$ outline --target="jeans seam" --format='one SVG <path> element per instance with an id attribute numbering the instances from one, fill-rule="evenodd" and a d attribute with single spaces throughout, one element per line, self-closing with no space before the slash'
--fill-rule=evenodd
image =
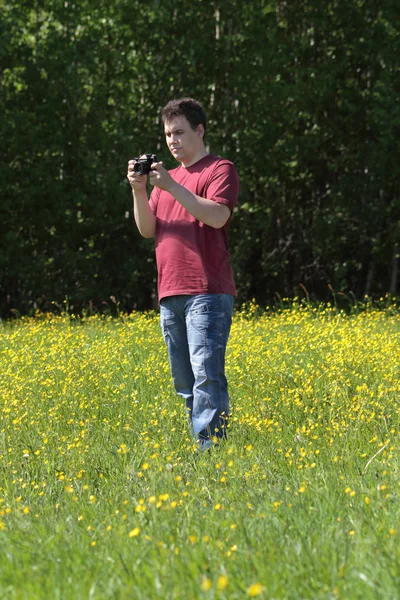
<path id="1" fill-rule="evenodd" d="M 206 359 L 207 345 L 207 335 L 205 332 L 204 336 L 203 349 L 203 360 L 205 373 L 206 381 L 208 381 L 208 376 Z M 210 396 L 211 395 L 207 392 L 206 391 L 207 397 L 207 403 L 210 410 L 212 410 L 212 406 Z"/>

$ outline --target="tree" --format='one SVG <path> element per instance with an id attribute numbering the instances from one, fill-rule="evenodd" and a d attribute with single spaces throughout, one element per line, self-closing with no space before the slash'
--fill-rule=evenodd
<path id="1" fill-rule="evenodd" d="M 162 3 L 156 0 L 144 4 L 134 0 L 63 2 L 52 0 L 1 0 L 0 77 L 1 144 L 0 153 L 1 200 L 0 239 L 0 313 L 7 316 L 11 308 L 26 312 L 38 307 L 46 309 L 68 297 L 75 307 L 109 304 L 111 295 L 126 309 L 154 306 L 155 268 L 152 242 L 141 239 L 132 222 L 131 194 L 125 177 L 128 158 L 143 152 L 156 152 L 168 167 L 173 162 L 166 148 L 159 116 L 161 107 L 173 96 L 192 95 L 203 103 L 209 115 L 207 142 L 211 150 L 234 160 L 241 179 L 241 196 L 230 231 L 233 264 L 241 302 L 254 296 L 261 303 L 270 302 L 275 294 L 294 296 L 305 287 L 312 297 L 325 300 L 331 288 L 355 295 L 397 293 L 399 252 L 399 64 L 398 6 L 394 0 L 330 0 L 326 5 L 314 0 L 250 0 L 245 7 L 237 0 Z"/>

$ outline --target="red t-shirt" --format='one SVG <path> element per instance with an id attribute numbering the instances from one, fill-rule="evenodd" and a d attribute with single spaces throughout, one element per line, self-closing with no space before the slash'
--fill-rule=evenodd
<path id="1" fill-rule="evenodd" d="M 159 300 L 167 296 L 223 293 L 235 295 L 236 291 L 229 259 L 227 229 L 230 218 L 223 228 L 216 229 L 197 220 L 168 192 L 155 187 L 149 201 L 150 207 L 156 217 L 155 250 L 158 273 L 158 292 Z M 239 180 L 235 167 L 230 161 L 212 155 L 208 155 L 186 169 L 180 165 L 169 172 L 174 180 L 198 196 L 226 205 L 232 210 L 237 201 Z"/>

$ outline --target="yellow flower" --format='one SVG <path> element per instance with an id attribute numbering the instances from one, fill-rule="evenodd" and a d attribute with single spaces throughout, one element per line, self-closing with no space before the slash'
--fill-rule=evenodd
<path id="1" fill-rule="evenodd" d="M 212 584 L 211 580 L 207 577 L 203 578 L 201 583 L 200 585 L 200 589 L 203 591 L 207 591 L 211 589 L 212 585 Z"/>
<path id="2" fill-rule="evenodd" d="M 138 536 L 140 532 L 140 528 L 138 527 L 135 528 L 129 532 L 129 537 L 133 538 L 134 537 Z"/>
<path id="3" fill-rule="evenodd" d="M 224 575 L 220 575 L 218 578 L 217 583 L 216 585 L 218 590 L 223 590 L 227 587 L 228 583 L 228 577 Z"/>
<path id="4" fill-rule="evenodd" d="M 261 594 L 264 590 L 265 589 L 263 585 L 259 583 L 253 583 L 248 589 L 248 595 L 253 598 Z"/>
<path id="5" fill-rule="evenodd" d="M 26 515 L 28 515 L 30 511 L 29 507 L 27 506 L 26 505 L 23 509 L 23 513 Z"/>

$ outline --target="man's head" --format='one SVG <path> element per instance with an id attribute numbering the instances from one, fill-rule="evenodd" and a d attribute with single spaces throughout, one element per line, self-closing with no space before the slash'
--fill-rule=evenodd
<path id="1" fill-rule="evenodd" d="M 207 153 L 204 146 L 204 137 L 206 125 L 206 116 L 204 110 L 199 102 L 189 97 L 170 101 L 164 108 L 162 112 L 162 122 L 163 120 L 167 144 L 173 156 L 186 167 L 190 166 L 205 156 Z"/>
<path id="2" fill-rule="evenodd" d="M 177 117 L 185 117 L 193 130 L 197 130 L 199 125 L 202 125 L 203 133 L 203 139 L 206 131 L 206 114 L 201 104 L 196 99 L 186 98 L 183 98 L 171 100 L 163 109 L 162 114 L 162 120 L 164 124 L 169 121 Z"/>

